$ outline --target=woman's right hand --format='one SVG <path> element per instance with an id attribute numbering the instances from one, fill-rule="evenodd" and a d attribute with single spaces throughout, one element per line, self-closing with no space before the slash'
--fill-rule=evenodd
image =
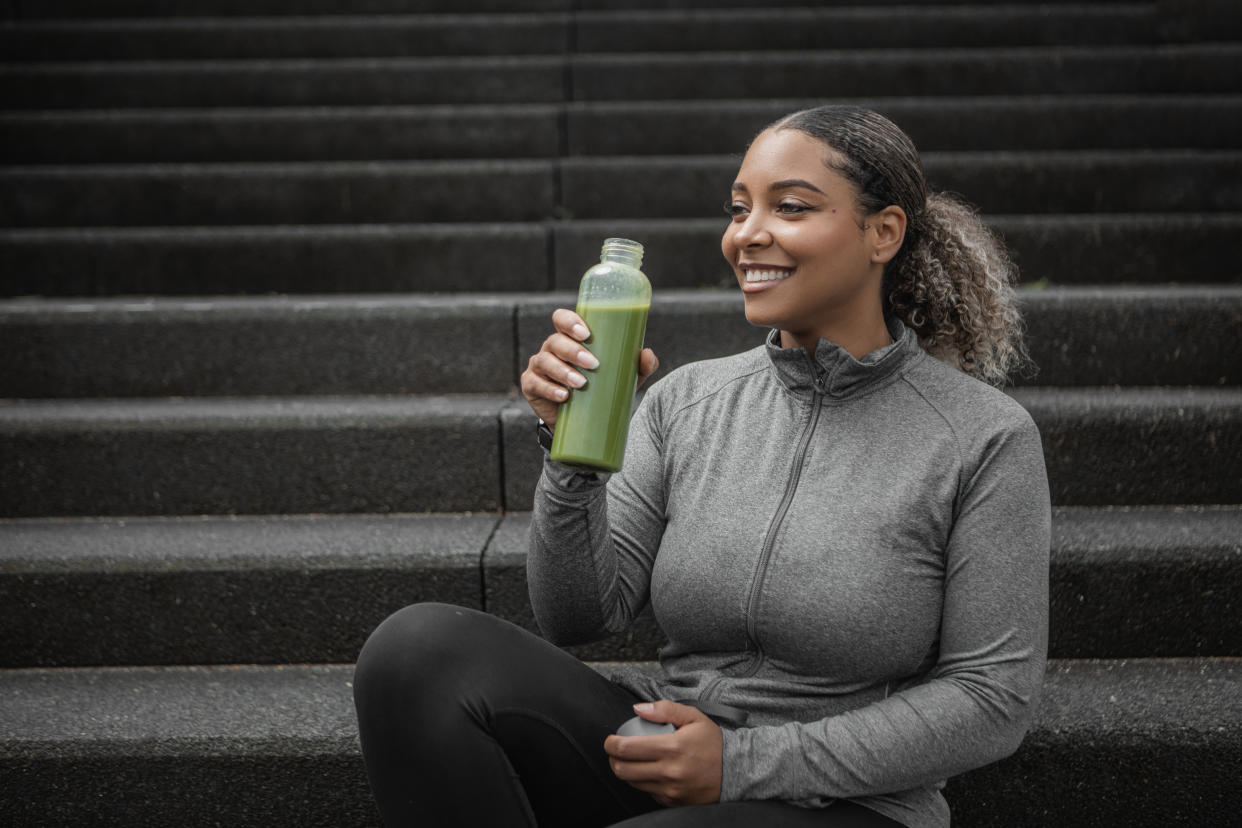
<path id="1" fill-rule="evenodd" d="M 520 384 L 522 392 L 535 414 L 552 428 L 555 424 L 560 404 L 567 399 L 570 391 L 585 384 L 586 379 L 578 369 L 594 369 L 599 363 L 583 343 L 591 335 L 585 324 L 574 311 L 562 308 L 553 312 L 552 319 L 556 331 L 545 340 L 538 352 L 530 357 L 527 368 L 521 375 Z M 651 348 L 644 348 L 639 355 L 638 385 L 658 369 L 658 360 Z"/>

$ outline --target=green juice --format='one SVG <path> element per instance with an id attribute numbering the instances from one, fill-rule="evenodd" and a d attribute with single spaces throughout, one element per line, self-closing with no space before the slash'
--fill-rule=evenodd
<path id="1" fill-rule="evenodd" d="M 561 405 L 555 427 L 550 457 L 556 461 L 597 471 L 613 472 L 621 468 L 636 385 L 639 355 L 643 345 L 649 304 L 589 304 L 576 309 L 592 334 L 584 343 L 601 363 L 595 370 L 576 369 L 588 380 L 584 388 L 571 390 L 569 399 Z"/>

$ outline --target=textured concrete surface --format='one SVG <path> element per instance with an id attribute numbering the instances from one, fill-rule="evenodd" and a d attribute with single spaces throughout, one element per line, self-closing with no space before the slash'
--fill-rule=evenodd
<path id="1" fill-rule="evenodd" d="M 178 165 L 64 165 L 0 170 L 0 189 L 9 194 L 0 207 L 0 225 L 15 227 L 44 227 L 363 224 L 438 222 L 540 221 L 551 217 L 555 211 L 554 174 L 551 161 L 510 159 L 501 161 L 399 161 Z"/>
<path id="2" fill-rule="evenodd" d="M 340 394 L 479 393 L 502 392 L 513 385 L 514 304 L 500 295 L 450 295 L 213 298 L 204 300 L 118 299 L 0 303 L 0 350 L 12 358 L 0 380 L 0 396 L 14 398 Z"/>
<path id="3" fill-rule="evenodd" d="M 1014 757 L 950 781 L 946 794 L 955 812 L 955 825 L 1093 826 L 1190 824 L 1227 825 L 1235 821 L 1242 791 L 1237 771 L 1242 758 L 1242 665 L 1235 659 L 1210 661 L 1150 660 L 1133 661 L 1070 661 L 1051 664 L 1036 725 Z"/>
<path id="4" fill-rule="evenodd" d="M 1014 95 L 1127 93 L 1142 94 L 1188 91 L 1231 93 L 1242 91 L 1242 81 L 1231 69 L 1236 61 L 1236 50 L 1224 44 L 1173 45 L 1156 50 L 1141 46 L 947 50 L 873 50 L 806 52 L 750 52 L 731 54 L 578 55 L 571 59 L 574 100 L 734 98 L 846 97 L 864 88 L 871 95 L 915 95 L 1010 94 Z"/>
<path id="5" fill-rule="evenodd" d="M 482 608 L 480 565 L 484 546 L 499 520 L 493 515 L 449 515 L 248 517 L 238 518 L 152 518 L 0 521 L 0 667 L 78 665 L 351 662 L 370 632 L 390 613 L 411 603 L 432 600 Z"/>
<path id="6" fill-rule="evenodd" d="M 1042 388 L 1013 390 L 1012 395 L 1030 412 L 1041 433 L 1054 505 L 1216 504 L 1242 502 L 1242 476 L 1237 475 L 1237 458 L 1242 455 L 1242 392 L 1235 388 L 1111 388 L 1093 389 Z"/>
<path id="7" fill-rule="evenodd" d="M 0 113 L 0 139 L 5 145 L 9 163 L 252 162 L 273 161 L 492 158 L 537 158 L 555 155 L 559 144 L 558 105 L 527 104 L 523 105 L 492 104 L 437 106 L 371 106 L 184 109 L 88 111 L 51 111 Z"/>
<path id="8" fill-rule="evenodd" d="M 564 60 L 548 56 L 492 57 L 368 58 L 181 62 L 177 61 L 122 61 L 87 64 L 85 69 L 73 64 L 10 64 L 0 69 L 0 95 L 11 107 L 23 109 L 177 107 L 392 104 L 503 103 L 524 102 L 545 103 L 563 100 Z"/>
<path id="9" fill-rule="evenodd" d="M 86 515 L 464 511 L 497 509 L 500 505 L 498 412 L 505 399 L 483 395 L 413 397 L 241 399 L 164 401 L 25 402 L 0 406 L 0 436 L 7 448 L 0 458 L 0 515 L 8 517 Z"/>
<path id="10" fill-rule="evenodd" d="M 439 290 L 526 291 L 547 289 L 550 271 L 546 229 L 537 224 L 489 224 L 292 226 L 288 227 L 45 229 L 0 231 L 0 294 L 10 296 L 208 295 L 338 293 L 434 292 Z"/>
<path id="11" fill-rule="evenodd" d="M 1221 656 L 1242 656 L 1242 507 L 1235 506 L 1115 507 L 1092 509 L 1077 507 L 1057 509 L 1053 523 L 1049 649 L 1058 658 Z"/>

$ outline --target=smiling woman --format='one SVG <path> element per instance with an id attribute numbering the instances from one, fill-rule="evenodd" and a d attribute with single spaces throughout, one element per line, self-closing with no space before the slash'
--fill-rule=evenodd
<path id="1" fill-rule="evenodd" d="M 1009 755 L 1023 739 L 1039 696 L 1046 656 L 1050 506 L 1039 433 L 1025 410 L 994 386 L 1023 357 L 1012 264 L 970 208 L 927 191 L 917 153 L 905 134 L 878 114 L 852 107 L 826 107 L 793 114 L 762 131 L 752 142 L 733 183 L 721 249 L 735 271 L 750 322 L 770 329 L 765 345 L 733 356 L 683 366 L 652 385 L 632 417 L 622 470 L 605 476 L 545 459 L 533 506 L 528 570 L 531 604 L 546 641 L 482 613 L 438 605 L 409 606 L 377 628 L 360 655 L 354 683 L 363 755 L 387 825 L 592 826 L 944 827 L 950 823 L 944 779 Z M 558 309 L 551 333 L 522 376 L 522 393 L 550 429 L 578 370 L 591 367 L 589 331 L 576 312 Z M 625 665 L 602 675 L 552 645 L 584 643 L 626 630 L 648 605 L 665 637 L 656 674 Z M 675 727 L 672 733 L 620 736 L 615 730 L 633 716 Z M 646 349 L 639 360 L 639 383 L 657 370 L 656 357 Z"/>

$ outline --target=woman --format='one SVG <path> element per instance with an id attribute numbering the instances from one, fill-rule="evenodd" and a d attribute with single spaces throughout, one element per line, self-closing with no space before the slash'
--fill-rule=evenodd
<path id="1" fill-rule="evenodd" d="M 742 288 L 748 321 L 772 329 L 765 345 L 739 355 L 685 366 L 652 386 L 633 417 L 624 469 L 607 479 L 546 461 L 535 497 L 528 568 L 532 603 L 543 634 L 556 644 L 580 643 L 625 629 L 648 602 L 667 638 L 657 675 L 622 666 L 607 679 L 554 647 L 489 616 L 444 606 L 407 607 L 380 626 L 361 654 L 355 684 L 364 756 L 382 814 L 389 825 L 948 826 L 943 779 L 1011 754 L 1030 723 L 1045 664 L 1050 507 L 1039 435 L 1026 412 L 993 387 L 1022 359 L 1012 264 L 971 210 L 941 195 L 928 195 L 917 154 L 905 133 L 877 114 L 852 107 L 824 107 L 790 115 L 762 131 L 747 151 L 734 184 L 722 249 Z M 581 318 L 563 308 L 553 315 L 555 329 L 522 376 L 522 391 L 539 417 L 554 429 L 557 406 L 594 364 Z M 610 735 L 633 714 L 677 728 L 670 734 L 629 737 Z M 648 349 L 640 357 L 640 376 L 653 374 L 656 358 Z"/>

